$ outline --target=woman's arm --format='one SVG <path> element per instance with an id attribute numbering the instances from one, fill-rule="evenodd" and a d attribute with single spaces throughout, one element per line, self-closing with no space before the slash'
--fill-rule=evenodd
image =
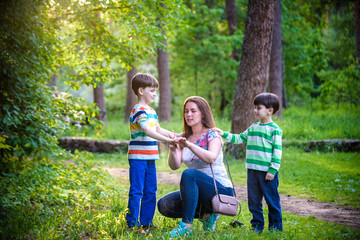
<path id="1" fill-rule="evenodd" d="M 182 158 L 182 149 L 178 148 L 172 144 L 169 144 L 169 148 L 168 163 L 169 167 L 173 170 L 175 170 L 179 169 L 182 163 L 181 156 Z"/>
<path id="2" fill-rule="evenodd" d="M 208 143 L 208 150 L 204 149 L 200 147 L 195 144 L 188 141 L 184 138 L 181 138 L 179 141 L 180 146 L 183 147 L 187 147 L 198 157 L 203 161 L 210 164 L 213 164 L 217 158 L 221 149 L 222 142 L 220 137 L 217 137 Z"/>

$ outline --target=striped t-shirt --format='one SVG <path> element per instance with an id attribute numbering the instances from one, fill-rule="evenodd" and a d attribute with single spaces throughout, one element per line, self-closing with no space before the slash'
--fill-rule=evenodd
<path id="1" fill-rule="evenodd" d="M 156 131 L 157 126 L 159 126 L 157 115 L 154 109 L 148 106 L 146 107 L 136 104 L 131 112 L 129 120 L 130 124 L 131 139 L 130 139 L 128 151 L 128 160 L 158 160 L 159 158 L 157 140 L 154 139 L 148 136 L 143 132 L 143 128 L 148 126 L 152 128 Z"/>
<path id="2" fill-rule="evenodd" d="M 275 175 L 280 167 L 282 151 L 282 130 L 276 123 L 272 122 L 267 124 L 263 124 L 256 122 L 251 125 L 247 130 L 240 134 L 232 134 L 228 132 L 224 132 L 223 138 L 228 142 L 237 144 L 242 143 L 247 143 L 246 152 L 246 169 L 252 169 L 271 173 Z"/>

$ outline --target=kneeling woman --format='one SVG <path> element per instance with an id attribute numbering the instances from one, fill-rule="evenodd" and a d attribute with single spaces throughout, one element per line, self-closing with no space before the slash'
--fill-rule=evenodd
<path id="1" fill-rule="evenodd" d="M 182 218 L 177 227 L 169 233 L 170 237 L 184 236 L 186 234 L 191 232 L 191 228 L 194 218 L 200 219 L 203 223 L 203 229 L 209 231 L 214 230 L 220 215 L 216 214 L 212 212 L 211 200 L 215 193 L 215 187 L 210 167 L 210 163 L 212 166 L 219 194 L 224 194 L 232 196 L 234 194 L 231 181 L 228 179 L 226 170 L 223 162 L 222 143 L 221 137 L 210 129 L 215 127 L 215 124 L 210 107 L 206 100 L 201 97 L 193 96 L 185 100 L 183 108 L 183 124 L 184 128 L 183 137 L 178 139 L 178 146 L 170 146 L 168 161 L 169 166 L 173 170 L 179 169 L 183 162 L 188 168 L 182 174 L 180 184 L 180 191 L 176 191 L 163 196 L 158 202 L 158 209 L 161 214 L 167 217 L 176 218 Z"/>

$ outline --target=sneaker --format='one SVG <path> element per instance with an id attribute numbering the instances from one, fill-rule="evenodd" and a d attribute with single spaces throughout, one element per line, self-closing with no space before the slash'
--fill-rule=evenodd
<path id="1" fill-rule="evenodd" d="M 207 220 L 201 220 L 201 221 L 203 224 L 203 229 L 206 231 L 211 231 L 215 230 L 216 226 L 217 223 L 220 217 L 220 214 L 212 213 Z"/>
<path id="2" fill-rule="evenodd" d="M 171 231 L 165 234 L 170 236 L 170 238 L 181 237 L 185 236 L 185 235 L 193 233 L 192 232 L 192 230 L 186 228 L 186 224 L 184 222 L 180 221 L 178 227 Z"/>

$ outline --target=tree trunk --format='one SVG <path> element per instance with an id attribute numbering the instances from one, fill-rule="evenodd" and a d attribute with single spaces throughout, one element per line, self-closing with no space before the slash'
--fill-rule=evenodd
<path id="1" fill-rule="evenodd" d="M 54 72 L 51 77 L 51 79 L 48 84 L 48 86 L 52 87 L 56 87 L 57 77 L 57 76 Z"/>
<path id="2" fill-rule="evenodd" d="M 104 88 L 103 83 L 98 83 L 96 87 L 94 87 L 94 103 L 96 103 L 100 110 L 100 116 L 97 116 L 98 119 L 101 120 L 107 125 L 107 119 L 105 101 Z"/>
<path id="3" fill-rule="evenodd" d="M 243 51 L 240 64 L 234 102 L 231 131 L 234 133 L 239 133 L 243 131 L 252 124 L 255 120 L 253 113 L 253 98 L 258 94 L 265 91 L 268 78 L 270 57 L 271 47 L 272 33 L 274 22 L 274 0 L 249 0 L 246 20 L 245 25 L 245 33 L 243 43 Z"/>
<path id="4" fill-rule="evenodd" d="M 170 75 L 168 63 L 168 56 L 167 52 L 163 50 L 158 48 L 157 51 L 158 56 L 157 59 L 158 68 L 159 80 L 159 89 L 160 93 L 159 104 L 159 108 L 158 112 L 159 116 L 159 121 L 165 121 L 170 122 L 171 118 L 171 96 L 170 79 Z"/>
<path id="5" fill-rule="evenodd" d="M 237 20 L 236 11 L 235 0 L 226 0 L 226 10 L 228 25 L 229 31 L 229 35 L 232 36 L 236 30 L 237 28 Z M 233 48 L 232 55 L 233 59 L 237 61 L 239 61 L 239 59 L 238 52 L 234 49 Z"/>
<path id="6" fill-rule="evenodd" d="M 356 56 L 358 65 L 360 65 L 360 21 L 359 17 L 360 13 L 359 0 L 354 0 L 354 11 L 355 29 L 356 47 Z"/>
<path id="7" fill-rule="evenodd" d="M 159 99 L 159 109 L 158 111 L 159 121 L 163 121 L 170 122 L 171 118 L 171 94 L 170 79 L 170 75 L 168 63 L 167 44 L 166 40 L 164 40 L 165 51 L 159 48 L 157 48 L 157 63 L 159 79 L 159 90 L 160 94 Z M 162 8 L 165 8 L 165 5 L 163 3 L 159 3 Z M 159 24 L 159 28 L 163 28 L 163 24 Z M 165 36 L 166 34 L 164 30 L 162 30 L 163 35 Z M 161 21 L 161 19 L 158 20 Z"/>
<path id="8" fill-rule="evenodd" d="M 127 88 L 126 105 L 125 110 L 124 123 L 129 122 L 129 117 L 131 112 L 133 108 L 136 103 L 136 96 L 132 89 L 132 84 L 131 82 L 133 77 L 137 72 L 137 71 L 136 67 L 132 65 L 131 67 L 132 67 L 127 73 Z"/>
<path id="9" fill-rule="evenodd" d="M 279 109 L 276 114 L 280 118 L 282 118 L 282 105 L 283 107 L 282 98 L 282 42 L 281 19 L 282 14 L 281 7 L 281 0 L 275 0 L 275 5 L 274 9 L 275 9 L 273 33 L 272 38 L 272 42 L 270 62 L 269 75 L 269 92 L 276 94 L 279 97 L 280 105 Z"/>

